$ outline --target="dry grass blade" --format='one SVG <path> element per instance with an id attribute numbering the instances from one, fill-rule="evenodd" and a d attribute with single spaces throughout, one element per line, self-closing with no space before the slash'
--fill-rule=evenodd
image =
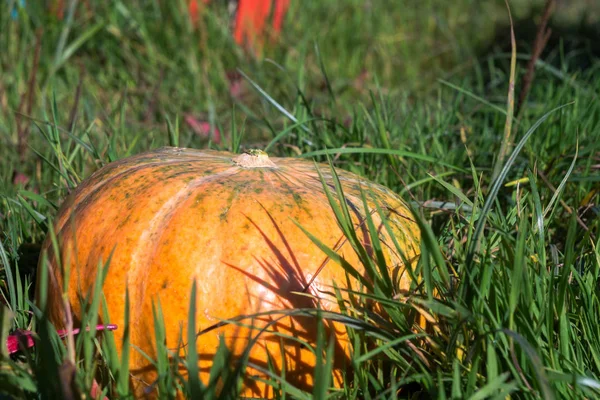
<path id="1" fill-rule="evenodd" d="M 507 0 L 505 0 L 506 6 L 508 13 L 510 23 L 511 43 L 511 58 L 510 71 L 509 86 L 507 98 L 507 112 L 503 138 L 498 156 L 494 168 L 492 176 L 492 182 L 496 179 L 500 173 L 506 156 L 510 151 L 511 135 L 514 111 L 514 96 L 516 77 L 516 42 L 512 17 L 509 5 Z"/>

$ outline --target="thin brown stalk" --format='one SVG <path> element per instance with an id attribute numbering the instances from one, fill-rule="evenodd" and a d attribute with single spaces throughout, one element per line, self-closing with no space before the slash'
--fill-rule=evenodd
<path id="1" fill-rule="evenodd" d="M 545 6 L 537 31 L 530 60 L 527 65 L 526 73 L 523 78 L 523 84 L 519 96 L 517 107 L 518 115 L 521 113 L 525 101 L 531 88 L 532 83 L 535 75 L 535 64 L 540 57 L 543 51 L 546 46 L 552 32 L 551 28 L 547 28 L 548 23 L 553 13 L 556 4 L 555 0 L 547 0 Z"/>
<path id="2" fill-rule="evenodd" d="M 85 72 L 85 68 L 80 64 L 80 72 L 79 81 L 76 90 L 73 106 L 70 113 L 69 120 L 69 124 L 68 126 L 69 132 L 73 132 L 74 125 L 76 120 L 78 107 L 80 99 L 83 81 L 83 77 Z"/>
<path id="3" fill-rule="evenodd" d="M 518 372 L 522 380 L 525 385 L 530 391 L 534 390 L 530 383 L 528 381 L 521 367 L 516 354 L 514 347 L 514 343 L 511 338 L 510 345 L 510 352 L 512 361 Z"/>

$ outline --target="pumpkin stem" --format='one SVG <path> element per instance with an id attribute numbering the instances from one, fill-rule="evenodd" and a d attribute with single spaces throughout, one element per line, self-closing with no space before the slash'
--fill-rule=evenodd
<path id="1" fill-rule="evenodd" d="M 257 149 L 251 149 L 236 157 L 232 159 L 235 164 L 243 168 L 277 168 L 276 164 L 270 160 L 268 155 L 265 151 Z"/>

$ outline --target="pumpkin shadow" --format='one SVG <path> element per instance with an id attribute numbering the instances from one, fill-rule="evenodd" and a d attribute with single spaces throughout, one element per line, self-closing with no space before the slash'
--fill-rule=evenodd
<path id="1" fill-rule="evenodd" d="M 287 310 L 310 309 L 329 309 L 326 303 L 333 300 L 319 298 L 320 291 L 302 268 L 290 243 L 272 215 L 261 205 L 268 217 L 268 221 L 274 226 L 277 237 L 272 239 L 261 226 L 251 218 L 245 215 L 246 219 L 257 231 L 271 252 L 274 258 L 252 257 L 264 274 L 255 274 L 238 266 L 223 262 L 226 266 L 235 270 L 264 289 L 260 295 L 246 288 L 247 304 L 256 304 L 255 315 L 247 317 L 252 320 L 243 324 L 253 327 L 248 334 L 239 336 L 235 334 L 227 339 L 239 340 L 249 344 L 253 338 L 248 336 L 258 336 L 254 346 L 259 348 L 258 354 L 266 354 L 265 358 L 251 356 L 248 361 L 261 369 L 270 370 L 277 376 L 281 375 L 284 367 L 286 381 L 294 386 L 307 388 L 312 384 L 312 375 L 314 371 L 314 356 L 307 358 L 311 351 L 303 343 L 317 343 L 319 322 L 323 325 L 325 336 L 334 341 L 333 346 L 334 367 L 344 371 L 350 364 L 350 360 L 343 345 L 336 337 L 345 333 L 344 326 L 336 325 L 330 320 L 305 314 L 286 313 Z M 260 394 L 262 384 L 248 376 L 244 381 L 247 390 Z M 268 362 L 269 356 L 275 359 L 284 356 L 279 365 Z M 282 311 L 281 313 L 265 315 L 264 310 Z M 200 359 L 210 359 L 210 356 L 199 354 Z M 247 331 L 238 328 L 238 333 Z"/>

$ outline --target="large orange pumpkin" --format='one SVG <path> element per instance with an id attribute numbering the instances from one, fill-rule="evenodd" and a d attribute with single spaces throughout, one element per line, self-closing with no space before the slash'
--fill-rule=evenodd
<path id="1" fill-rule="evenodd" d="M 69 263 L 70 270 L 68 297 L 75 320 L 81 312 L 80 298 L 93 289 L 99 260 L 106 261 L 113 252 L 104 290 L 111 321 L 121 327 L 115 332 L 118 345 L 123 332 L 125 289 L 129 290 L 131 307 L 130 320 L 131 343 L 151 356 L 155 355 L 152 304 L 159 298 L 164 312 L 168 348 L 176 348 L 182 323 L 185 335 L 191 285 L 197 283 L 197 329 L 202 330 L 225 319 L 266 311 L 320 306 L 327 310 L 339 310 L 331 289 L 334 281 L 343 288 L 346 284 L 346 273 L 340 265 L 328 261 L 327 257 L 293 221 L 296 221 L 322 242 L 332 248 L 366 277 L 364 269 L 339 228 L 314 163 L 291 158 L 270 158 L 262 151 L 252 151 L 239 155 L 223 152 L 177 148 L 163 148 L 108 164 L 84 181 L 64 203 L 55 221 L 62 261 Z M 407 288 L 411 280 L 404 272 L 402 258 L 382 225 L 374 204 L 369 200 L 369 210 L 363 208 L 361 188 L 387 212 L 390 224 L 407 260 L 418 257 L 418 229 L 404 202 L 390 190 L 344 171 L 337 171 L 360 241 L 369 242 L 364 216 L 370 212 L 379 229 L 385 255 L 400 288 Z M 267 369 L 267 350 L 274 359 L 277 369 L 285 368 L 285 378 L 298 387 L 311 390 L 316 356 L 297 342 L 266 331 L 251 350 L 250 361 Z M 212 358 L 222 334 L 237 357 L 242 353 L 250 333 L 250 328 L 229 325 L 199 336 L 197 349 L 200 361 L 201 378 L 206 382 Z M 285 317 L 273 324 L 274 316 L 244 322 L 259 329 L 272 322 L 270 329 L 315 344 L 317 320 L 306 317 Z M 57 266 L 49 238 L 43 248 L 49 253 L 50 283 L 48 303 L 51 321 L 60 328 L 64 326 L 61 267 Z M 345 328 L 336 323 L 328 326 L 336 335 L 334 385 L 340 385 L 349 352 Z M 146 358 L 132 350 L 130 368 L 137 394 L 155 378 Z M 272 396 L 271 388 L 247 376 L 244 381 L 244 396 Z M 320 165 L 320 169 L 326 182 L 333 188 L 330 166 Z M 306 287 L 311 297 L 300 294 Z M 260 375 L 258 371 L 249 370 L 248 375 Z"/>

